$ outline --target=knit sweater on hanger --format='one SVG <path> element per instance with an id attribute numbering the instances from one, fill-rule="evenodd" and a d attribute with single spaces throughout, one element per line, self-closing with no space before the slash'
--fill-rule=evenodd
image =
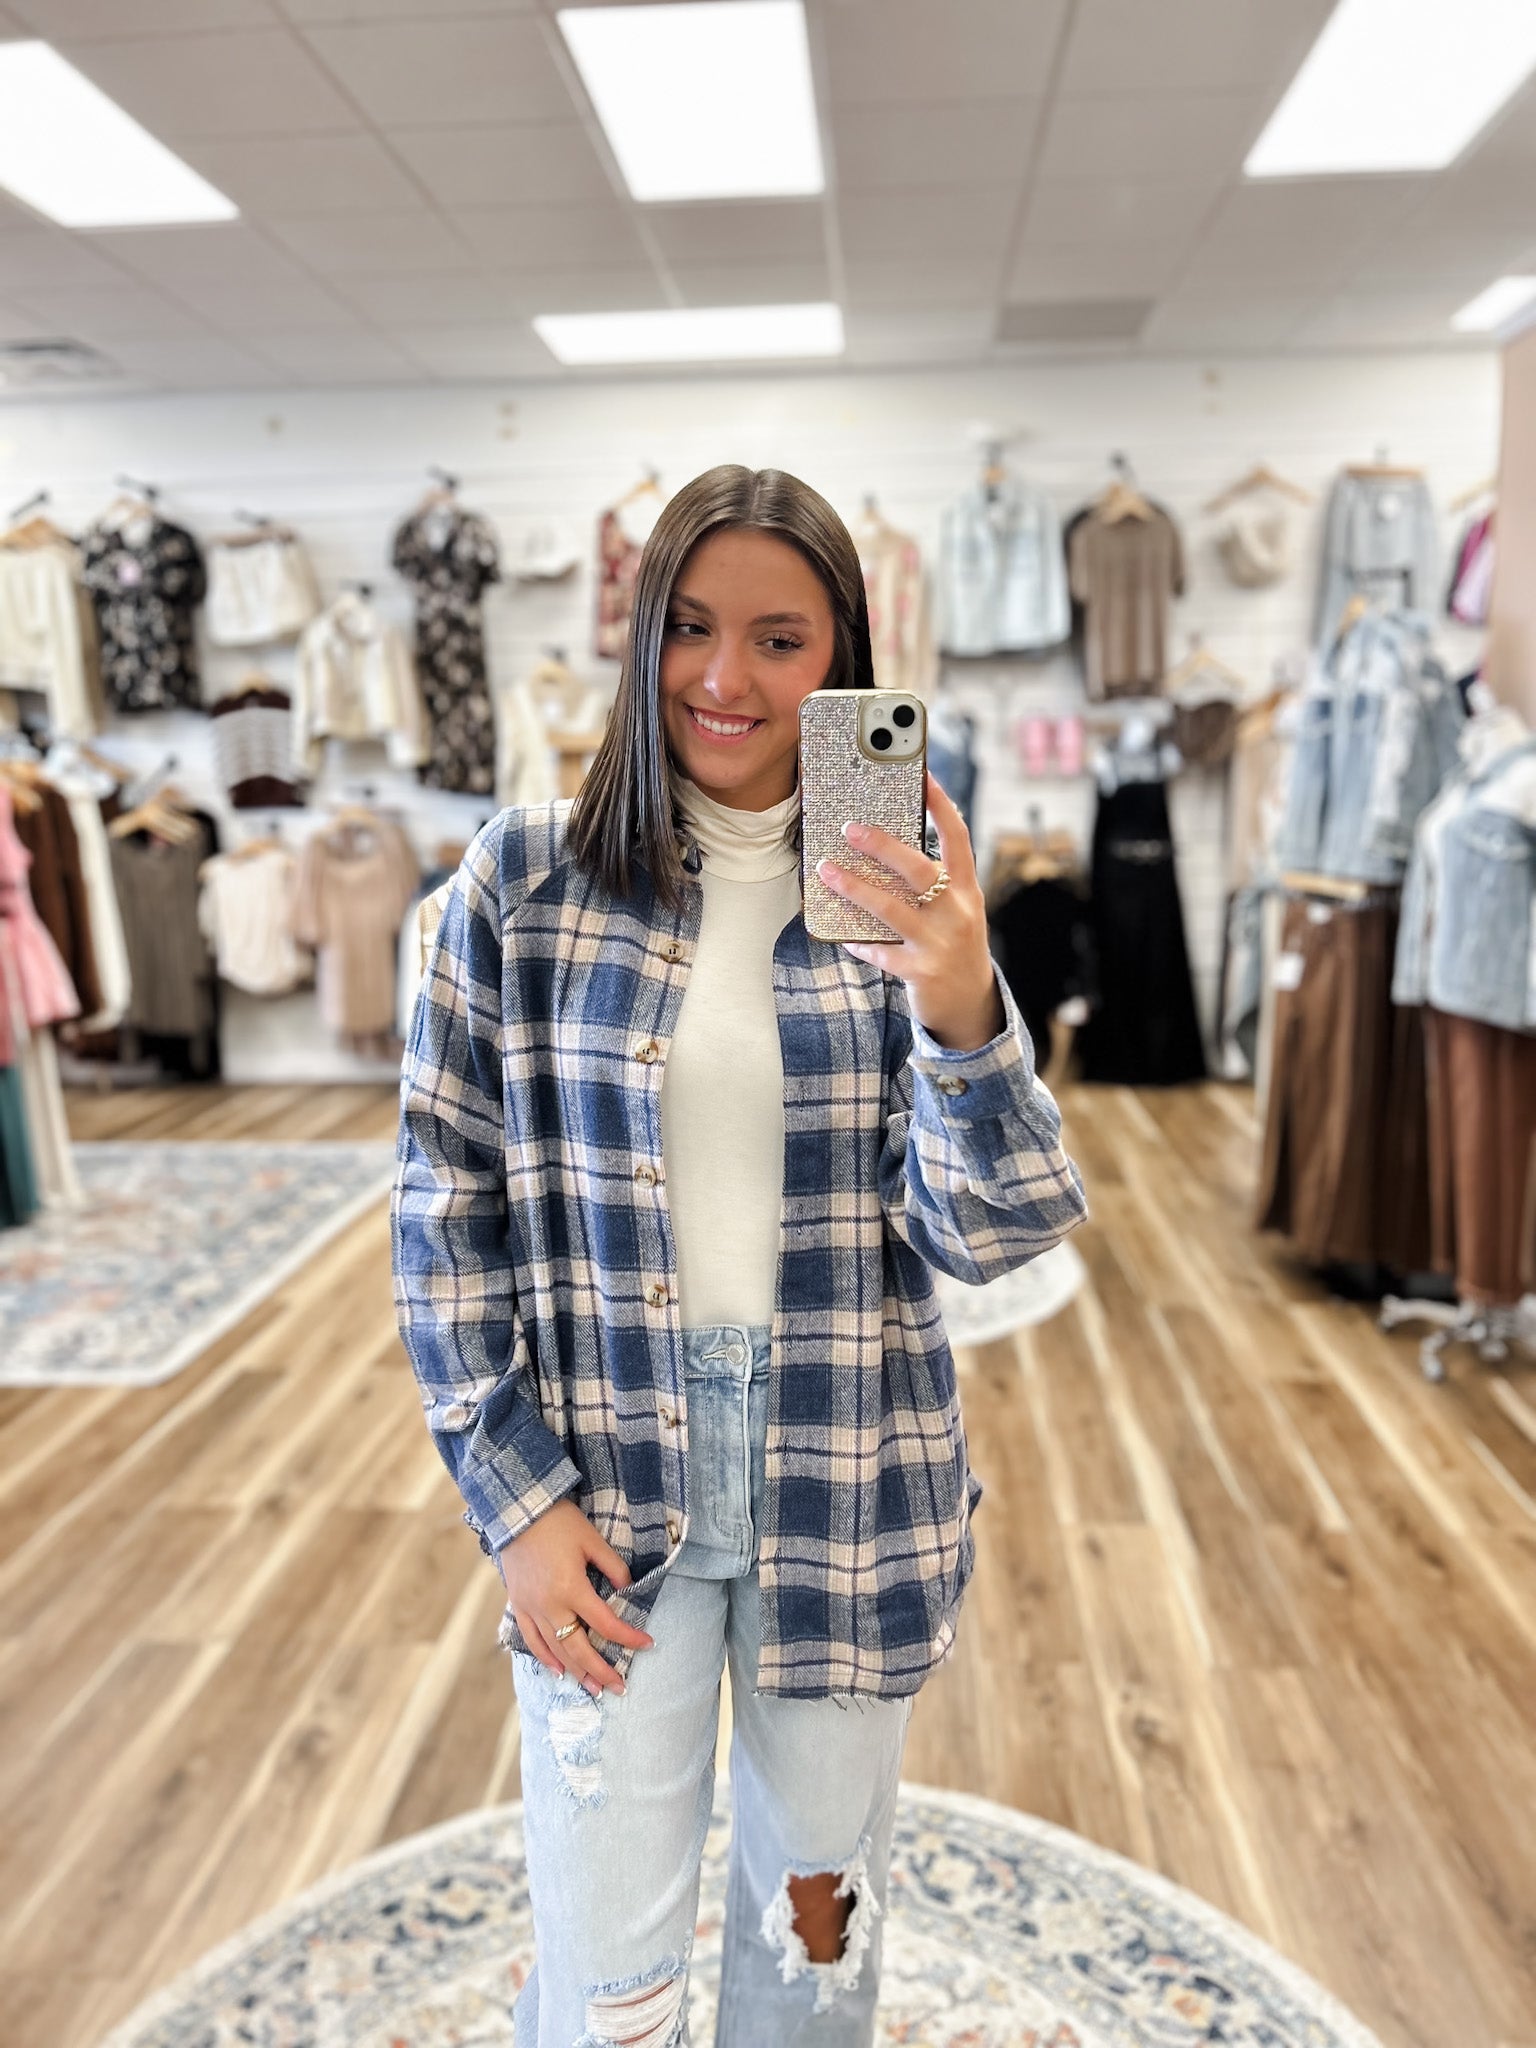
<path id="1" fill-rule="evenodd" d="M 696 951 L 667 1061 L 660 1099 L 663 1163 L 676 1250 L 681 1326 L 771 1324 L 775 1309 L 784 1162 L 783 1068 L 772 974 L 773 949 L 784 926 L 802 909 L 797 853 L 785 836 L 798 812 L 799 790 L 765 812 L 729 809 L 674 770 L 680 807 L 701 849 L 702 916 Z"/>

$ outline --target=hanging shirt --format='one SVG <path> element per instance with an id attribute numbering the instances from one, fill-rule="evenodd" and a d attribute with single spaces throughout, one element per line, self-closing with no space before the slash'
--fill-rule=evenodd
<path id="1" fill-rule="evenodd" d="M 294 773 L 309 778 L 320 771 L 324 738 L 385 740 L 391 766 L 414 767 L 427 757 L 427 730 L 422 698 L 404 635 L 378 615 L 356 592 L 346 592 L 306 629 L 298 646 L 292 707 L 291 756 Z"/>
<path id="2" fill-rule="evenodd" d="M 773 984 L 773 952 L 781 930 L 801 911 L 798 853 L 786 836 L 799 816 L 799 791 L 761 813 L 728 808 L 679 773 L 673 776 L 680 812 L 701 848 L 702 909 L 698 945 L 664 1074 L 661 1096 L 662 1154 L 677 1253 L 681 1326 L 768 1324 L 773 1316 L 780 1234 L 784 1157 L 783 1068 Z"/>
<path id="3" fill-rule="evenodd" d="M 244 647 L 291 639 L 321 610 L 321 601 L 307 551 L 297 536 L 285 530 L 257 530 L 248 535 L 227 536 L 211 544 L 208 560 L 207 626 L 210 640 L 215 646 Z"/>
<path id="4" fill-rule="evenodd" d="M 1184 590 L 1184 560 L 1179 530 L 1164 508 L 1153 505 L 1147 518 L 1129 514 L 1110 521 L 1093 508 L 1072 523 L 1068 545 L 1071 594 L 1083 606 L 1082 643 L 1085 689 L 1091 701 L 1158 691 L 1165 674 L 1170 599 Z"/>
<path id="5" fill-rule="evenodd" d="M 1326 653 L 1338 635 L 1340 620 L 1351 598 L 1358 595 L 1391 608 L 1430 613 L 1437 605 L 1435 517 L 1424 480 L 1413 476 L 1355 476 L 1346 471 L 1338 477 L 1329 496 L 1313 632 L 1313 646 Z"/>
<path id="6" fill-rule="evenodd" d="M 196 542 L 187 530 L 152 513 L 92 527 L 82 542 L 84 580 L 94 602 L 99 633 L 102 680 L 109 706 L 124 713 L 199 706 L 200 688 L 195 632 L 195 610 L 206 594 L 206 569 Z"/>
<path id="7" fill-rule="evenodd" d="M 0 547 L 0 688 L 41 692 L 48 700 L 50 728 L 56 737 L 87 738 L 99 729 L 99 678 L 95 617 L 81 581 L 79 559 L 74 550 L 60 545 L 20 548 Z"/>
<path id="8" fill-rule="evenodd" d="M 936 662 L 931 633 L 927 587 L 920 550 L 916 540 L 879 521 L 860 528 L 855 535 L 865 582 L 875 687 L 902 690 L 927 698 L 936 682 Z"/>
<path id="9" fill-rule="evenodd" d="M 403 831 L 389 820 L 377 819 L 365 828 L 317 833 L 307 843 L 300 859 L 293 928 L 295 939 L 317 952 L 317 984 L 322 1021 L 339 1035 L 370 1037 L 392 1033 L 396 1014 L 397 976 L 396 950 L 401 921 L 418 888 L 421 867 Z"/>
<path id="10" fill-rule="evenodd" d="M 297 892 L 297 857 L 291 848 L 279 846 L 256 852 L 216 856 L 203 867 L 199 914 L 201 930 L 213 950 L 221 979 L 255 996 L 278 996 L 300 987 L 309 977 L 313 962 L 296 940 L 293 931 Z"/>

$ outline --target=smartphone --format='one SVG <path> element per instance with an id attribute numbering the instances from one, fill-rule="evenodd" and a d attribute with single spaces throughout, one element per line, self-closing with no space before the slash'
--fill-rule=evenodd
<path id="1" fill-rule="evenodd" d="M 922 700 L 908 691 L 868 689 L 820 689 L 802 700 L 799 715 L 799 779 L 802 835 L 801 870 L 804 921 L 811 936 L 830 941 L 867 940 L 901 943 L 899 934 L 869 911 L 828 889 L 816 871 L 824 858 L 883 887 L 907 888 L 883 862 L 855 851 L 843 835 L 843 823 L 855 821 L 882 827 L 919 851 L 924 849 L 926 806 L 926 714 Z"/>

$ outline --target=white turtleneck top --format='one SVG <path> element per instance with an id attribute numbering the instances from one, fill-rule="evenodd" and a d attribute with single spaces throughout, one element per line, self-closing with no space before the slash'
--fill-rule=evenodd
<path id="1" fill-rule="evenodd" d="M 724 807 L 674 770 L 674 783 L 684 817 L 701 848 L 703 904 L 697 947 L 665 1068 L 660 1100 L 663 1162 L 678 1264 L 681 1326 L 772 1323 L 776 1293 L 784 1160 L 783 1070 L 771 960 L 778 935 L 801 907 L 797 852 L 785 839 L 798 810 L 799 791 L 766 812 Z"/>

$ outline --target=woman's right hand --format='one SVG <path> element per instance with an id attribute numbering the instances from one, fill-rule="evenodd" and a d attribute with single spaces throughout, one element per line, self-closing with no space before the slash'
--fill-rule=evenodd
<path id="1" fill-rule="evenodd" d="M 592 1587 L 585 1567 L 590 1560 L 618 1588 L 630 1584 L 629 1568 L 568 1495 L 542 1514 L 497 1556 L 512 1613 L 534 1655 L 558 1676 L 570 1672 L 595 1696 L 609 1686 L 621 1695 L 626 1689 L 621 1675 L 593 1648 L 585 1628 L 578 1628 L 557 1644 L 553 1632 L 573 1618 L 595 1625 L 606 1639 L 640 1648 L 654 1647 L 654 1638 L 620 1619 Z"/>

